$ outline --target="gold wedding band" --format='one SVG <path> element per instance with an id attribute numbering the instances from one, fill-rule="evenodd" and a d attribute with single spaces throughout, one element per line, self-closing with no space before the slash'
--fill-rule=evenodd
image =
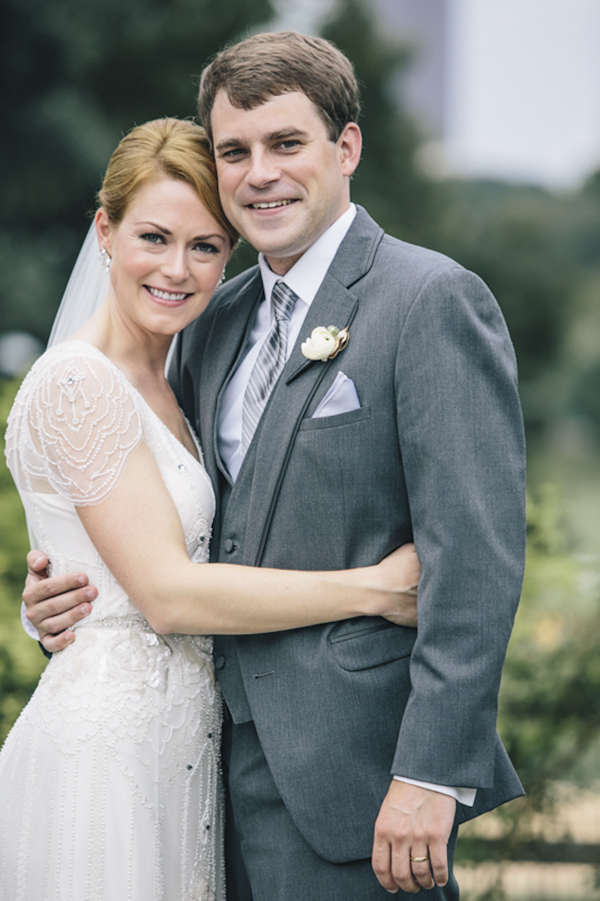
<path id="1" fill-rule="evenodd" d="M 415 862 L 422 863 L 428 861 L 429 857 L 428 856 L 414 857 L 411 854 L 410 857 L 411 862 Z"/>

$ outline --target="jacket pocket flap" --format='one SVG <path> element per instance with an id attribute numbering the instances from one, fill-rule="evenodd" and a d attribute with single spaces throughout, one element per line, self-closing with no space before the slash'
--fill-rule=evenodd
<path id="1" fill-rule="evenodd" d="M 328 636 L 330 647 L 338 665 L 344 669 L 354 671 L 376 667 L 409 656 L 413 648 L 417 633 L 416 629 L 399 626 L 378 618 L 366 618 L 341 622 L 335 625 Z"/>

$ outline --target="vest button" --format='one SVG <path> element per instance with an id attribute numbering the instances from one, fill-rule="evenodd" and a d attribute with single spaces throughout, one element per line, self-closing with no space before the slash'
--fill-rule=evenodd
<path id="1" fill-rule="evenodd" d="M 225 656 L 220 656 L 216 657 L 215 664 L 215 668 L 218 670 L 223 670 L 225 667 L 227 662 Z"/>
<path id="2" fill-rule="evenodd" d="M 226 553 L 231 553 L 234 549 L 235 545 L 232 539 L 226 539 L 224 543 L 224 549 Z"/>

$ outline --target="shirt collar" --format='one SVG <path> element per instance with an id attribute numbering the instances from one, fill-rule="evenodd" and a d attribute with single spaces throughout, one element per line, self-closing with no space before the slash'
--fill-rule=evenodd
<path id="1" fill-rule="evenodd" d="M 263 254 L 259 253 L 259 265 L 262 278 L 265 296 L 270 307 L 271 293 L 276 281 L 283 280 L 309 308 L 338 250 L 356 215 L 356 207 L 352 202 L 349 207 L 304 253 L 284 277 L 280 276 L 271 270 Z"/>

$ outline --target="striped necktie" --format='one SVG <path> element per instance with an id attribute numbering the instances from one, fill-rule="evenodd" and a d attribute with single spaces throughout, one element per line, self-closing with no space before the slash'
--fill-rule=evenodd
<path id="1" fill-rule="evenodd" d="M 243 401 L 242 416 L 242 453 L 246 453 L 272 389 L 286 362 L 288 327 L 289 321 L 297 296 L 283 281 L 276 281 L 272 291 L 271 302 L 274 313 L 274 321 L 260 351 L 251 373 Z"/>

